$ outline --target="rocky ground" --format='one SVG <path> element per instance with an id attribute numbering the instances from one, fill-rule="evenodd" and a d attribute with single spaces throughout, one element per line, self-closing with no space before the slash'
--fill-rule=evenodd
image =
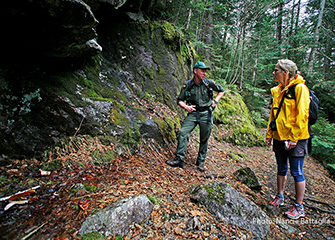
<path id="1" fill-rule="evenodd" d="M 276 193 L 276 167 L 274 155 L 270 148 L 258 147 L 240 147 L 218 142 L 211 138 L 205 166 L 207 170 L 204 174 L 197 170 L 195 165 L 198 142 L 194 134 L 191 139 L 184 169 L 170 167 L 165 164 L 166 160 L 173 158 L 175 145 L 171 144 L 168 151 L 163 149 L 153 142 L 142 142 L 137 154 L 133 155 L 123 153 L 115 159 L 112 153 L 116 150 L 114 146 L 104 146 L 96 139 L 85 137 L 76 138 L 47 154 L 43 163 L 33 159 L 19 160 L 1 159 L 0 199 L 20 191 L 34 187 L 38 188 L 20 196 L 20 198 L 0 201 L 0 239 L 82 239 L 77 233 L 86 217 L 121 198 L 145 193 L 155 205 L 150 218 L 140 225 L 131 225 L 129 233 L 124 239 L 249 239 L 253 237 L 250 232 L 224 222 L 209 213 L 204 206 L 191 202 L 186 190 L 193 186 L 214 181 L 225 181 L 242 194 L 256 203 L 271 218 L 270 229 L 267 239 L 334 239 L 335 213 L 335 183 L 321 165 L 311 157 L 306 158 L 304 168 L 307 184 L 305 204 L 306 216 L 303 220 L 290 221 L 282 214 L 291 207 L 294 197 L 294 183 L 292 177 L 288 176 L 285 205 L 280 208 L 267 205 Z M 250 167 L 259 179 L 263 186 L 261 191 L 253 191 L 234 177 L 233 173 L 243 167 Z M 197 215 L 199 220 L 196 227 L 190 227 L 188 220 Z M 49 173 L 40 170 L 49 170 L 57 163 L 63 165 Z M 22 201 L 8 209 L 9 200 Z M 107 239 L 117 239 L 117 236 L 111 236 Z"/>

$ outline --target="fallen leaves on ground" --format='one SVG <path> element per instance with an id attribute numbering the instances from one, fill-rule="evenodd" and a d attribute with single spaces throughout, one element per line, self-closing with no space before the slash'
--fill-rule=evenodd
<path id="1" fill-rule="evenodd" d="M 241 147 L 215 141 L 211 137 L 205 166 L 207 170 L 205 174 L 198 171 L 195 165 L 197 155 L 198 143 L 195 133 L 190 141 L 184 169 L 173 168 L 165 164 L 166 160 L 172 159 L 171 150 L 176 148 L 175 143 L 169 143 L 169 150 L 162 148 L 152 140 L 142 141 L 136 154 L 132 155 L 124 153 L 106 161 L 98 161 L 116 152 L 115 145 L 105 146 L 98 139 L 85 136 L 74 138 L 67 144 L 54 150 L 43 163 L 33 159 L 21 160 L 11 160 L 1 167 L 1 171 L 8 181 L 1 185 L 2 197 L 38 185 L 42 186 L 34 193 L 36 197 L 29 199 L 31 192 L 16 196 L 21 200 L 30 199 L 28 204 L 14 206 L 7 211 L 1 210 L 1 230 L 5 239 L 18 239 L 33 233 L 35 239 L 79 239 L 78 232 L 83 222 L 89 215 L 113 203 L 118 199 L 141 194 L 146 194 L 155 205 L 150 217 L 153 227 L 145 229 L 139 225 L 131 228 L 129 238 L 134 239 L 140 239 L 141 233 L 147 232 L 145 239 L 216 239 L 211 237 L 211 232 L 222 231 L 226 237 L 237 237 L 242 239 L 252 235 L 244 230 L 221 221 L 207 211 L 205 207 L 191 202 L 186 192 L 189 188 L 200 184 L 219 181 L 227 182 L 242 194 L 249 198 L 264 209 L 275 193 L 276 183 L 276 168 L 274 155 L 270 149 L 259 147 Z M 304 169 L 307 181 L 307 194 L 330 204 L 334 204 L 335 195 L 334 190 L 335 184 L 324 171 L 320 163 L 307 156 Z M 299 233 L 291 237 L 311 237 L 314 230 L 320 233 L 334 231 L 334 215 L 306 208 L 307 218 L 330 219 L 330 225 L 320 226 L 301 224 Z M 242 167 L 250 167 L 262 182 L 264 187 L 260 193 L 252 191 L 233 176 L 233 172 Z M 289 237 L 287 233 L 276 224 L 272 224 L 268 235 L 268 239 L 275 239 L 279 236 Z M 42 174 L 40 169 L 56 160 L 61 161 L 62 167 L 47 174 Z M 185 222 L 179 220 L 186 217 L 194 221 L 195 229 L 189 230 Z M 294 195 L 293 180 L 289 177 L 287 185 L 288 194 Z M 229 158 L 229 152 L 241 153 L 238 161 Z M 2 200 L 0 208 L 3 209 L 8 202 Z M 207 230 L 201 228 L 207 223 L 211 223 Z"/>

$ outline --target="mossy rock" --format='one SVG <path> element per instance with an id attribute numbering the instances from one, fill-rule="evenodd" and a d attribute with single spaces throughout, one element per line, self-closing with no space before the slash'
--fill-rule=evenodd
<path id="1" fill-rule="evenodd" d="M 220 101 L 214 113 L 213 119 L 216 126 L 213 130 L 213 136 L 219 141 L 226 141 L 237 145 L 246 146 L 265 146 L 264 138 L 263 137 L 258 129 L 255 125 L 250 115 L 250 112 L 245 104 L 241 95 L 240 94 L 227 91 Z"/>
<path id="2" fill-rule="evenodd" d="M 233 153 L 229 153 L 228 156 L 232 159 L 236 161 L 240 160 L 239 159 L 238 155 L 237 155 Z"/>
<path id="3" fill-rule="evenodd" d="M 255 190 L 260 191 L 262 187 L 262 185 L 259 181 L 254 172 L 248 167 L 246 168 L 242 168 L 238 170 L 233 173 L 236 178 L 241 181 L 242 181 L 242 183 L 246 185 L 251 189 Z"/>
<path id="4" fill-rule="evenodd" d="M 172 49 L 175 50 L 179 49 L 179 43 L 182 42 L 182 43 L 185 41 L 183 33 L 175 27 L 172 23 L 168 22 L 164 22 L 161 27 L 162 29 L 162 34 L 163 38 L 167 43 L 171 45 Z"/>

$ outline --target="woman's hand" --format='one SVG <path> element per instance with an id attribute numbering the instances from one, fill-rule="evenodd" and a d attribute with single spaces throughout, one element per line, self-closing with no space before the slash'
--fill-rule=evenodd
<path id="1" fill-rule="evenodd" d="M 287 149 L 288 150 L 289 150 L 296 147 L 297 143 L 289 140 L 288 142 Z"/>
<path id="2" fill-rule="evenodd" d="M 269 147 L 270 147 L 272 142 L 272 138 L 266 138 L 266 146 Z"/>

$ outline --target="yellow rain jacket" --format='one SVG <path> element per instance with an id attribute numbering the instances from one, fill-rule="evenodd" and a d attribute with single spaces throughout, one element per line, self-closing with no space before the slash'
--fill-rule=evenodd
<path id="1" fill-rule="evenodd" d="M 309 91 L 302 76 L 296 75 L 295 79 L 291 80 L 288 84 L 283 90 L 282 84 L 272 88 L 271 91 L 273 97 L 273 101 L 267 129 L 266 138 L 271 138 L 282 141 L 286 140 L 290 140 L 294 142 L 298 142 L 298 140 L 302 140 L 310 138 L 308 127 L 308 123 L 309 111 L 310 100 Z M 285 98 L 277 119 L 276 118 L 277 131 L 272 131 L 269 127 L 270 122 L 275 118 L 281 100 L 285 92 L 287 92 L 289 87 L 296 84 L 295 91 L 295 100 L 293 99 Z"/>

